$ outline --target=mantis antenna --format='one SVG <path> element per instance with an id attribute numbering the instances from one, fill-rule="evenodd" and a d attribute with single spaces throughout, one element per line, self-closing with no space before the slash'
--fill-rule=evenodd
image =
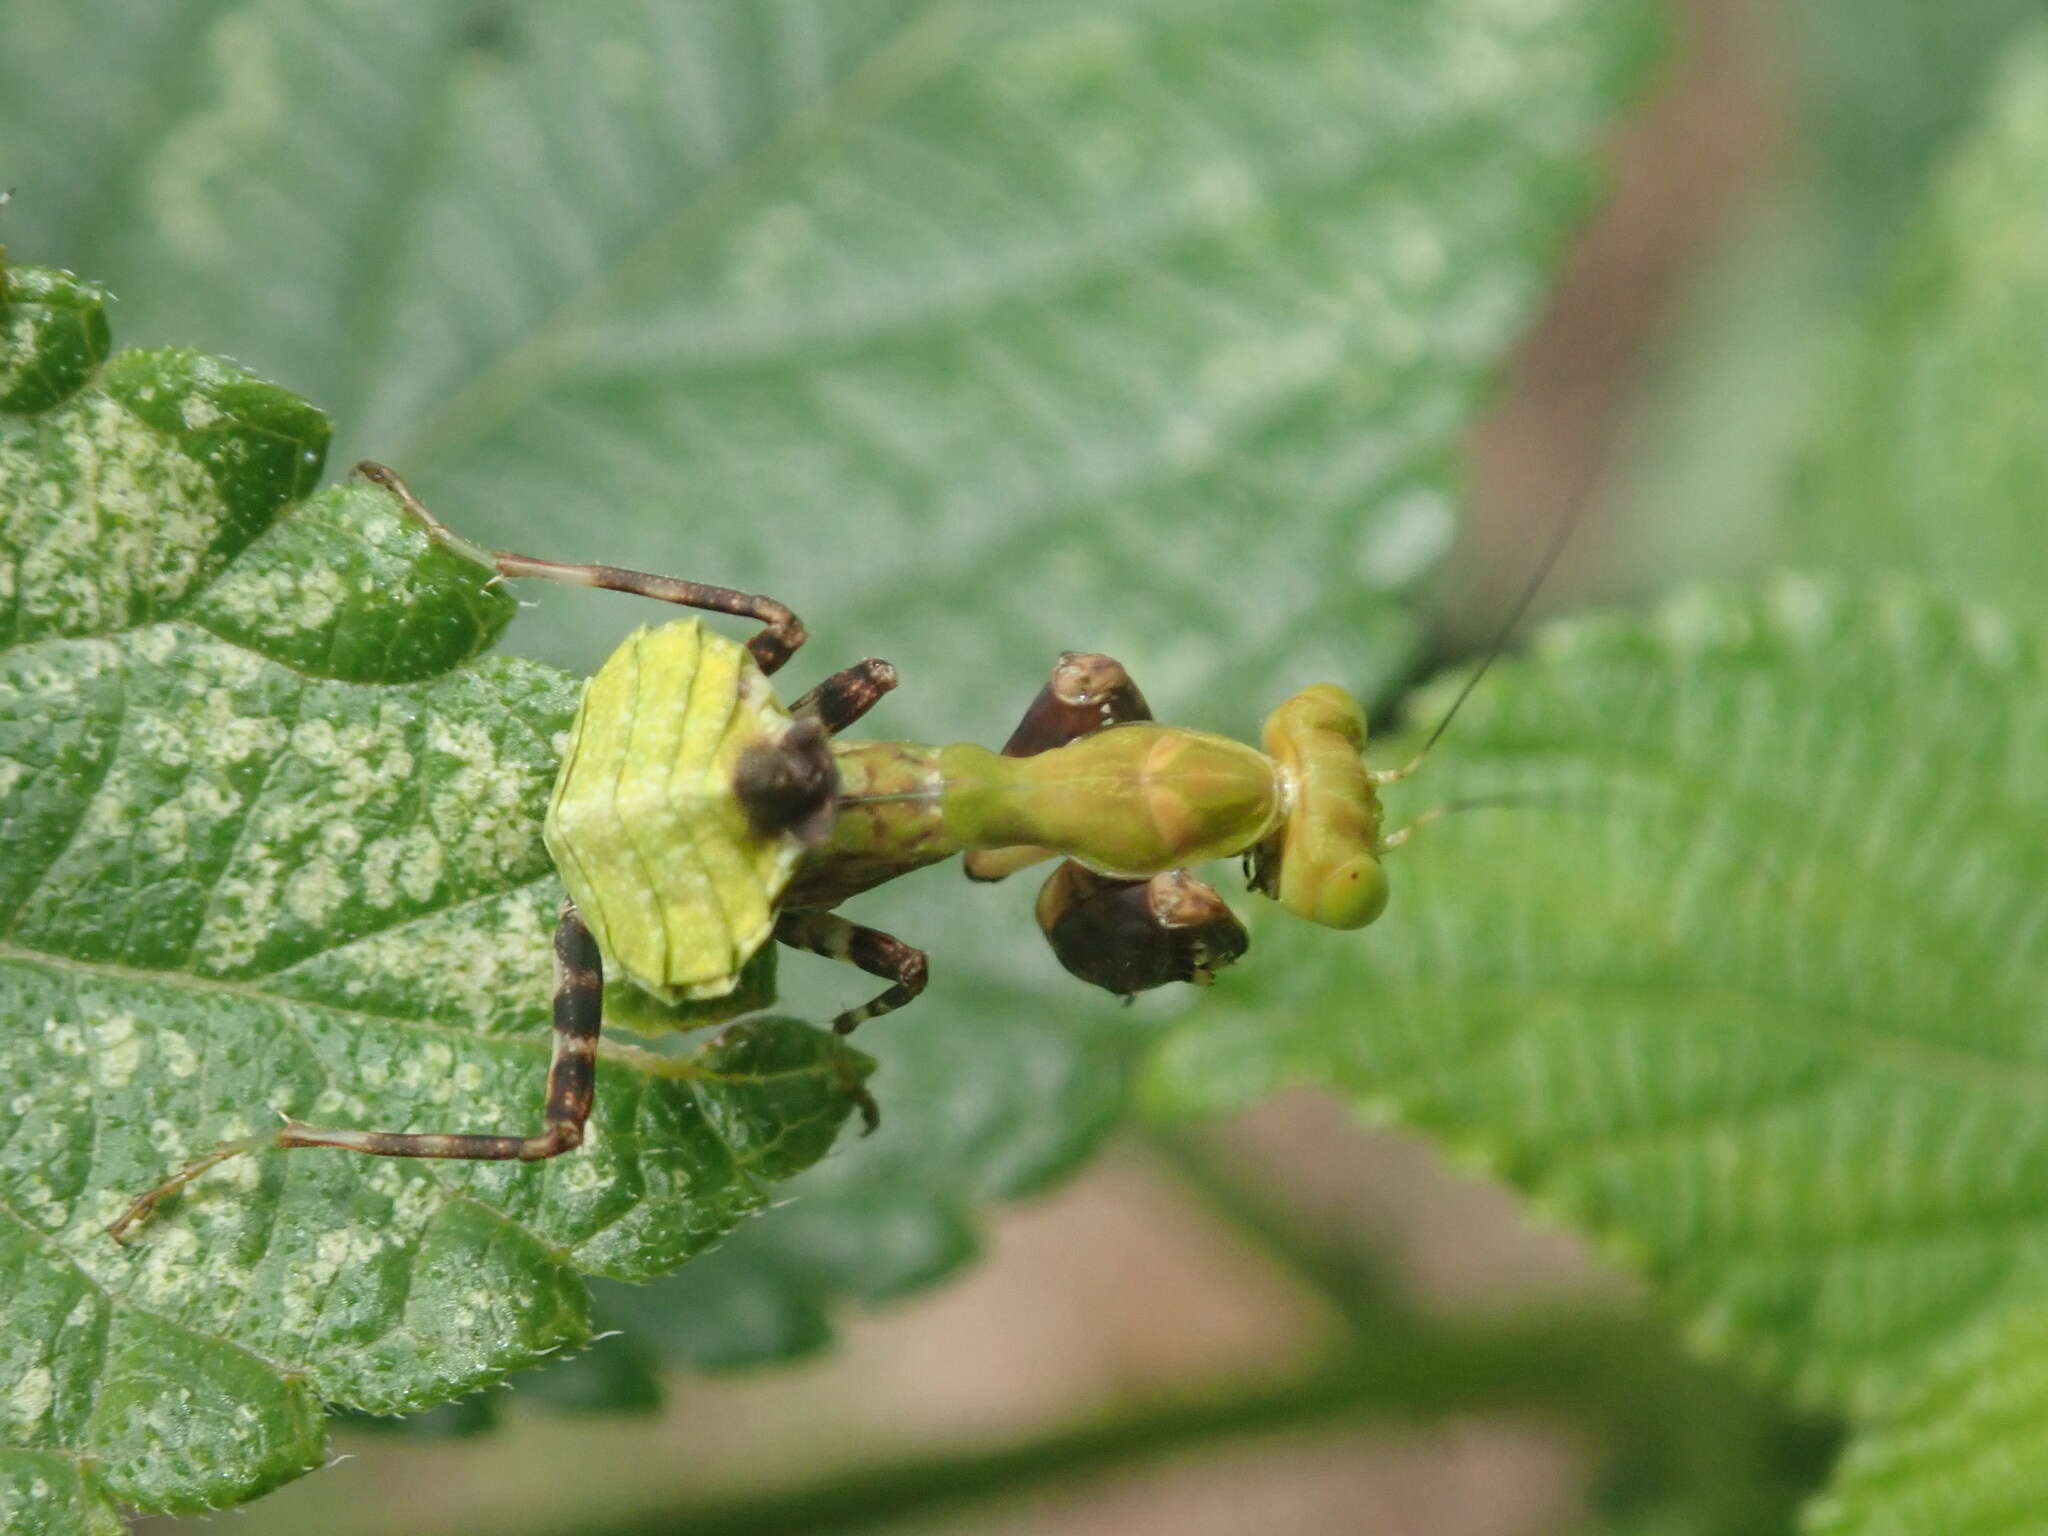
<path id="1" fill-rule="evenodd" d="M 1418 768 L 1445 733 L 1454 718 L 1505 647 L 1557 563 L 1579 522 L 1586 504 L 1582 499 L 1560 521 L 1530 578 L 1498 630 L 1478 667 L 1471 673 L 1416 755 L 1399 768 L 1375 772 L 1371 776 L 1376 785 L 1396 782 L 1406 778 Z"/>

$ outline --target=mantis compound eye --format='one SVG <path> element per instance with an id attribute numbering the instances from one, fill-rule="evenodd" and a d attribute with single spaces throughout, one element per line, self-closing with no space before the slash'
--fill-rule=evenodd
<path id="1" fill-rule="evenodd" d="M 1293 788 L 1288 819 L 1255 849 L 1253 885 L 1299 916 L 1326 926 L 1350 930 L 1373 922 L 1385 908 L 1389 889 L 1379 862 L 1381 807 L 1362 755 L 1366 734 L 1365 713 L 1349 695 L 1331 685 L 1316 685 L 1294 696 L 1269 715 L 1263 734 L 1264 748 L 1281 766 Z"/>
<path id="2" fill-rule="evenodd" d="M 1245 953 L 1250 942 L 1243 926 L 1215 890 L 1183 869 L 1168 870 L 1145 880 L 1118 880 L 1098 874 L 1069 859 L 1048 879 L 1037 902 L 1037 918 L 1056 956 L 1070 973 L 1102 989 L 1125 996 L 1180 980 L 1204 985 Z"/>
<path id="3" fill-rule="evenodd" d="M 1361 853 L 1333 865 L 1326 865 L 1316 870 L 1313 884 L 1302 883 L 1283 897 L 1292 909 L 1321 925 L 1339 929 L 1353 929 L 1369 925 L 1384 911 L 1389 896 L 1386 874 L 1376 858 L 1368 853 Z"/>

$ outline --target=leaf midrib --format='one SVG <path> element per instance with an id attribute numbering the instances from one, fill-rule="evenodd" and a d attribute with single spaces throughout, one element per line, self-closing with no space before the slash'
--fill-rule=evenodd
<path id="1" fill-rule="evenodd" d="M 296 1009 L 315 1010 L 328 1016 L 378 1026 L 397 1026 L 412 1032 L 488 1047 L 513 1047 L 545 1054 L 552 1046 L 552 1035 L 542 1026 L 527 1035 L 476 1030 L 425 1018 L 385 1013 L 292 994 L 267 991 L 256 984 L 75 958 L 0 941 L 0 964 L 14 963 L 139 985 L 156 985 L 193 994 L 231 997 L 288 1013 Z M 823 1069 L 803 1065 L 774 1071 L 735 1073 L 707 1070 L 684 1058 L 667 1056 L 633 1042 L 599 1038 L 598 1057 L 649 1078 L 684 1082 L 753 1084 L 812 1075 Z"/>
<path id="2" fill-rule="evenodd" d="M 1125 279 L 1143 278 L 1171 286 L 1221 317 L 1232 317 L 1226 300 L 1191 283 L 1186 274 L 1157 259 L 1181 246 L 1213 238 L 1235 225 L 1191 199 L 1150 203 L 1122 222 L 978 262 L 971 283 L 935 282 L 917 290 L 910 306 L 872 306 L 823 328 L 785 330 L 761 344 L 596 365 L 576 354 L 572 382 L 616 384 L 652 370 L 682 367 L 693 376 L 784 366 L 792 356 L 826 367 L 844 356 L 909 335 L 961 326 L 965 316 L 1059 299 L 1114 270 Z M 1363 135 L 1338 151 L 1320 146 L 1279 157 L 1260 180 L 1268 201 L 1290 207 L 1343 187 L 1364 195 L 1374 141 Z M 1480 134 L 1471 124 L 1457 124 L 1431 139 L 1411 141 L 1403 147 L 1423 166 L 1436 159 L 1455 160 L 1465 138 Z M 1405 166 L 1388 181 L 1398 187 L 1417 179 L 1416 169 Z"/>

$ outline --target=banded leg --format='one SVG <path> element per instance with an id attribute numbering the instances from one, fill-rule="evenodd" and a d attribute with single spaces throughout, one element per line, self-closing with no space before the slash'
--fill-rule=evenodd
<path id="1" fill-rule="evenodd" d="M 836 735 L 857 721 L 898 685 L 898 673 L 887 661 L 870 658 L 833 674 L 797 700 L 791 707 L 792 716 L 817 720 L 829 735 Z"/>
<path id="2" fill-rule="evenodd" d="M 853 922 L 835 913 L 823 911 L 786 911 L 778 917 L 774 937 L 784 945 L 852 964 L 869 974 L 895 983 L 868 1003 L 840 1014 L 832 1021 L 835 1033 L 848 1034 L 865 1020 L 900 1009 L 924 991 L 928 977 L 928 958 L 925 953 L 882 931 Z"/>
<path id="3" fill-rule="evenodd" d="M 606 565 L 561 563 L 507 552 L 491 552 L 459 536 L 431 514 L 394 471 L 373 461 L 358 462 L 356 472 L 393 495 L 437 539 L 494 566 L 502 577 L 546 579 L 566 584 L 626 592 L 678 605 L 759 620 L 764 627 L 745 643 L 764 674 L 774 674 L 808 638 L 804 626 L 789 608 L 774 599 L 723 587 Z"/>
<path id="4" fill-rule="evenodd" d="M 161 1184 L 137 1198 L 107 1230 L 118 1241 L 164 1199 L 230 1157 L 271 1148 L 331 1147 L 377 1156 L 540 1162 L 581 1146 L 594 1097 L 596 1048 L 602 1025 L 602 962 L 596 943 L 572 904 L 565 903 L 555 934 L 554 1051 L 547 1079 L 542 1132 L 527 1136 L 479 1134 L 402 1133 L 316 1127 L 289 1120 L 276 1132 L 228 1143 L 190 1163 Z"/>

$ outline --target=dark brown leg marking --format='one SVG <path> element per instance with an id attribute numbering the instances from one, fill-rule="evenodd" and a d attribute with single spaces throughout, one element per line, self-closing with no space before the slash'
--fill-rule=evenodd
<path id="1" fill-rule="evenodd" d="M 277 1132 L 228 1144 L 188 1164 L 170 1179 L 136 1199 L 107 1230 L 118 1240 L 167 1196 L 231 1156 L 266 1148 L 331 1147 L 377 1156 L 475 1160 L 541 1161 L 581 1146 L 594 1097 L 596 1049 L 602 1025 L 602 962 L 597 946 L 573 905 L 565 902 L 555 935 L 554 1052 L 548 1073 L 542 1133 L 529 1136 L 434 1133 L 402 1133 L 316 1127 L 290 1120 Z"/>
<path id="2" fill-rule="evenodd" d="M 572 904 L 565 902 L 555 935 L 554 1052 L 547 1080 L 542 1133 L 520 1136 L 455 1133 L 398 1133 L 322 1128 L 290 1123 L 276 1136 L 279 1147 L 330 1146 L 381 1156 L 479 1160 L 541 1161 L 580 1147 L 594 1097 L 596 1048 L 602 1025 L 602 963 L 596 944 Z"/>
<path id="3" fill-rule="evenodd" d="M 1064 652 L 1003 749 L 1003 756 L 1028 757 L 1077 740 L 1109 725 L 1152 719 L 1148 704 L 1122 664 L 1102 653 Z"/>
<path id="4" fill-rule="evenodd" d="M 605 565 L 560 563 L 507 552 L 479 552 L 492 561 L 503 577 L 546 579 L 568 584 L 626 592 L 681 606 L 756 619 L 765 626 L 746 643 L 764 674 L 773 674 L 807 639 L 805 628 L 790 609 L 773 599 L 728 588 Z M 368 460 L 357 464 L 357 472 L 390 493 L 439 540 L 462 547 L 474 549 L 431 514 L 392 469 Z"/>
<path id="5" fill-rule="evenodd" d="M 1167 870 L 1146 880 L 1119 880 L 1099 875 L 1070 860 L 1060 866 L 1042 888 L 1036 907 L 1037 920 L 1056 956 L 1070 974 L 1125 998 L 1175 981 L 1205 985 L 1247 952 L 1248 932 L 1213 888 L 1184 869 Z"/>
<path id="6" fill-rule="evenodd" d="M 896 687 L 899 680 L 895 669 L 888 662 L 869 658 L 830 676 L 791 705 L 791 713 L 796 717 L 817 719 L 829 735 L 835 735 L 861 718 L 886 694 Z"/>
<path id="7" fill-rule="evenodd" d="M 869 974 L 895 983 L 865 1005 L 842 1013 L 832 1021 L 836 1033 L 848 1034 L 863 1021 L 904 1007 L 921 993 L 928 980 L 928 958 L 925 953 L 886 933 L 855 923 L 832 912 L 801 911 L 781 913 L 774 933 L 777 940 L 789 946 L 852 964 Z"/>

